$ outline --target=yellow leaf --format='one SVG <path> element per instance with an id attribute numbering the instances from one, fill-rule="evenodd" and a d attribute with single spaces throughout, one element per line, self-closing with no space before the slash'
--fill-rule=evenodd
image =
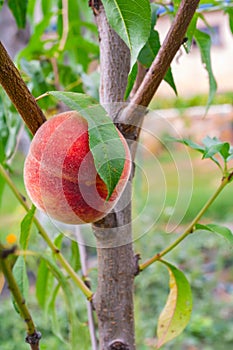
<path id="1" fill-rule="evenodd" d="M 164 261 L 160 261 L 165 264 L 168 269 L 170 277 L 170 292 L 165 306 L 161 313 L 159 318 L 157 332 L 158 339 L 157 350 L 163 345 L 180 334 L 188 323 L 191 315 L 192 307 L 192 295 L 190 286 L 188 281 L 184 275 L 182 271 L 179 270 L 174 266 Z"/>

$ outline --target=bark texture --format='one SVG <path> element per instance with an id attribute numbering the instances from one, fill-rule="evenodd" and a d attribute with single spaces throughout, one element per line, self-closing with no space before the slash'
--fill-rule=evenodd
<path id="1" fill-rule="evenodd" d="M 93 225 L 93 230 L 96 237 L 98 261 L 98 287 L 94 300 L 98 321 L 100 344 L 100 350 L 135 350 L 134 327 L 133 294 L 133 287 L 135 271 L 134 255 L 132 245 L 131 210 L 131 182 L 130 180 L 120 200 L 112 212 L 103 219 Z M 113 120 L 121 108 L 121 101 L 123 101 L 127 78 L 130 66 L 130 55 L 129 50 L 125 44 L 109 25 L 102 4 L 96 16 L 96 20 L 99 32 L 101 81 L 100 92 L 100 100 Z"/>
<path id="2" fill-rule="evenodd" d="M 124 99 L 124 94 L 127 83 L 127 78 L 130 67 L 130 54 L 129 49 L 121 39 L 109 25 L 102 5 L 101 4 L 96 18 L 99 33 L 100 55 L 100 70 L 101 74 L 100 79 L 100 102 L 105 108 L 110 116 L 114 119 L 115 114 L 119 112 L 120 101 L 121 103 Z"/>
<path id="3" fill-rule="evenodd" d="M 0 41 L 0 83 L 3 87 L 14 105 L 25 122 L 32 134 L 34 134 L 37 130 L 46 120 L 45 116 L 37 104 L 34 98 L 28 89 L 26 85 L 22 79 L 19 72 L 13 63 L 7 52 Z"/>

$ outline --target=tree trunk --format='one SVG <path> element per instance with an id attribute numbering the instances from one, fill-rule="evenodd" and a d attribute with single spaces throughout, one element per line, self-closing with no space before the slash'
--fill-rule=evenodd
<path id="1" fill-rule="evenodd" d="M 112 212 L 103 219 L 93 225 L 93 230 L 96 237 L 98 264 L 98 287 L 94 300 L 98 321 L 100 345 L 101 350 L 135 350 L 134 327 L 133 292 L 133 287 L 135 272 L 135 262 L 132 244 L 131 207 L 131 181 L 129 181 L 126 189 Z M 101 74 L 100 101 L 113 119 L 121 107 L 121 102 L 123 100 L 130 64 L 130 57 L 129 50 L 122 40 L 109 26 L 107 22 L 104 10 L 101 4 L 98 14 L 96 16 L 96 20 L 99 32 L 100 50 L 100 66 Z"/>

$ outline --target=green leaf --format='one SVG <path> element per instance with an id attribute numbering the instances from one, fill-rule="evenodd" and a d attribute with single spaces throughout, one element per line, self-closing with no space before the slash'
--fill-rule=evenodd
<path id="1" fill-rule="evenodd" d="M 102 106 L 97 103 L 97 101 L 87 95 L 78 93 L 53 91 L 48 93 L 62 101 L 71 108 L 80 112 L 82 116 L 88 121 L 89 145 L 93 156 L 96 169 L 99 175 L 106 185 L 108 190 L 108 196 L 106 200 L 110 198 L 121 176 L 124 167 L 125 159 L 125 150 L 116 128 L 111 120 Z"/>
<path id="2" fill-rule="evenodd" d="M 192 308 L 192 294 L 190 286 L 188 281 L 182 271 L 179 270 L 174 266 L 164 261 L 161 261 L 168 269 L 170 277 L 170 293 L 168 297 L 167 302 L 162 312 L 159 317 L 158 324 L 157 332 L 158 340 L 157 348 L 159 348 L 166 343 L 172 339 L 176 337 L 181 333 L 188 323 L 190 319 Z"/>
<path id="3" fill-rule="evenodd" d="M 21 70 L 25 73 L 30 80 L 30 83 L 32 87 L 31 89 L 34 96 L 38 96 L 41 95 L 41 92 L 53 89 L 53 85 L 47 83 L 47 79 L 46 74 L 48 72 L 44 72 L 43 69 L 46 64 L 45 62 L 41 62 L 38 60 L 32 60 L 28 61 L 23 58 L 20 61 Z M 40 99 L 39 102 L 41 108 L 46 109 L 48 106 L 48 99 Z"/>
<path id="4" fill-rule="evenodd" d="M 79 247 L 77 242 L 72 240 L 71 243 L 71 261 L 70 261 L 72 268 L 73 266 L 74 271 L 79 271 L 77 270 L 81 269 L 80 255 L 79 251 Z"/>
<path id="5" fill-rule="evenodd" d="M 29 285 L 27 273 L 26 268 L 25 260 L 23 256 L 19 256 L 16 261 L 13 268 L 13 274 L 15 278 L 17 284 L 19 288 L 21 293 L 25 300 L 27 300 L 28 296 Z M 18 308 L 15 302 L 13 302 L 15 308 L 18 313 Z"/>
<path id="6" fill-rule="evenodd" d="M 8 5 L 12 13 L 15 18 L 17 24 L 19 28 L 25 28 L 26 24 L 26 16 L 27 10 L 28 0 L 8 0 Z"/>
<path id="7" fill-rule="evenodd" d="M 4 0 L 0 0 L 0 11 L 2 6 L 3 6 Z"/>
<path id="8" fill-rule="evenodd" d="M 33 204 L 31 208 L 28 212 L 24 218 L 21 223 L 21 227 L 20 240 L 19 238 L 21 248 L 25 250 L 27 249 L 29 240 L 34 216 L 36 208 Z"/>
<path id="9" fill-rule="evenodd" d="M 171 137 L 167 137 L 167 140 L 172 141 L 178 142 L 190 147 L 191 148 L 200 152 L 203 153 L 205 152 L 205 148 L 202 146 L 196 143 L 189 139 L 183 138 L 185 139 L 179 139 Z"/>
<path id="10" fill-rule="evenodd" d="M 64 234 L 63 233 L 59 233 L 61 234 L 57 234 L 59 235 L 55 238 L 54 243 L 56 247 L 60 250 L 62 245 L 62 241 L 64 237 Z"/>
<path id="11" fill-rule="evenodd" d="M 226 12 L 228 13 L 229 19 L 229 26 L 232 33 L 233 35 L 233 8 L 227 8 Z"/>
<path id="12" fill-rule="evenodd" d="M 141 64 L 148 68 L 150 67 L 153 61 L 159 50 L 161 45 L 160 44 L 159 33 L 153 29 L 147 42 L 140 52 L 138 59 Z"/>
<path id="13" fill-rule="evenodd" d="M 222 142 L 218 139 L 215 137 L 211 138 L 207 135 L 202 141 L 204 146 L 202 146 L 188 139 L 179 139 L 171 137 L 169 137 L 165 138 L 169 141 L 175 141 L 186 145 L 193 149 L 198 151 L 203 154 L 203 159 L 209 158 L 216 164 L 217 164 L 220 169 L 223 170 L 220 163 L 219 162 L 214 156 L 215 154 L 219 154 L 224 160 L 225 162 L 230 160 L 232 157 L 232 148 L 231 148 L 229 143 L 227 142 Z"/>
<path id="14" fill-rule="evenodd" d="M 65 340 L 63 336 L 62 335 L 61 328 L 58 319 L 56 303 L 57 296 L 61 286 L 59 282 L 52 292 L 52 296 L 48 306 L 48 313 L 50 317 L 51 321 L 52 329 L 53 333 L 63 342 L 65 343 Z"/>
<path id="15" fill-rule="evenodd" d="M 80 112 L 90 107 L 91 106 L 99 106 L 98 101 L 90 96 L 87 95 L 82 93 L 63 92 L 59 91 L 49 91 L 48 93 L 53 96 L 57 99 L 60 100 L 66 104 L 72 109 L 76 110 Z M 106 115 L 106 112 L 103 108 L 103 110 Z"/>
<path id="16" fill-rule="evenodd" d="M 56 279 L 61 283 L 66 281 L 66 279 L 62 271 L 56 263 L 52 256 L 48 255 L 49 254 L 45 254 L 42 256 L 41 257 L 47 265 L 47 266 Z"/>
<path id="17" fill-rule="evenodd" d="M 52 1 L 50 0 L 42 0 L 41 3 L 41 9 L 44 17 L 45 15 L 46 17 L 46 14 L 52 10 Z"/>
<path id="18" fill-rule="evenodd" d="M 206 149 L 210 149 L 209 148 L 218 144 L 222 142 L 216 137 L 213 137 L 213 138 L 207 135 L 202 141 L 202 142 L 206 148 Z"/>
<path id="19" fill-rule="evenodd" d="M 48 268 L 46 263 L 44 259 L 43 258 L 40 262 L 38 269 L 37 275 L 36 286 L 36 295 L 38 302 L 38 303 L 43 310 L 46 311 L 48 306 L 49 297 L 54 283 L 54 279 L 51 272 Z"/>
<path id="20" fill-rule="evenodd" d="M 206 136 L 202 141 L 203 143 L 206 147 L 205 151 L 203 155 L 203 158 L 212 158 L 215 154 L 219 153 L 225 161 L 228 159 L 231 154 L 230 151 L 230 144 L 227 142 L 223 142 L 219 140 L 219 139 L 215 137 L 211 138 L 208 136 Z"/>
<path id="21" fill-rule="evenodd" d="M 83 325 L 78 319 L 75 306 L 76 296 L 74 297 L 69 281 L 64 275 L 60 268 L 59 268 L 51 257 L 47 255 L 43 255 L 42 257 L 45 261 L 49 269 L 57 280 L 61 287 L 63 292 L 66 305 L 67 313 L 69 320 L 69 325 L 71 349 L 75 349 L 78 343 L 80 350 L 85 350 L 90 347 L 86 340 L 88 331 L 87 325 Z"/>
<path id="22" fill-rule="evenodd" d="M 10 100 L 3 90 L 0 85 L 0 162 L 3 163 L 7 158 L 7 160 L 11 158 L 15 151 L 16 146 L 19 132 L 22 123 L 21 119 L 12 104 Z"/>
<path id="23" fill-rule="evenodd" d="M 33 29 L 33 31 L 28 44 L 23 50 L 21 50 L 17 57 L 17 61 L 18 65 L 21 59 L 22 58 L 30 60 L 40 53 L 39 56 L 45 51 L 44 48 L 44 43 L 41 38 L 49 24 L 52 16 L 54 15 L 53 11 L 46 13 L 46 16 L 43 17 L 42 21 L 35 25 Z M 34 25 L 34 22 L 31 24 Z"/>
<path id="24" fill-rule="evenodd" d="M 138 57 L 138 61 L 144 66 L 147 68 L 149 68 L 154 60 L 161 46 L 160 41 L 159 34 L 154 28 L 156 21 L 157 17 L 156 14 L 158 6 L 154 6 L 156 7 L 152 7 L 152 23 L 150 35 L 148 40 L 140 52 Z M 171 87 L 174 91 L 176 95 L 178 93 L 177 92 L 172 73 L 171 68 L 170 66 L 169 68 L 164 78 L 164 79 Z"/>
<path id="25" fill-rule="evenodd" d="M 127 99 L 129 96 L 132 89 L 137 76 L 138 68 L 137 63 L 135 63 L 131 70 L 131 71 L 128 76 L 128 80 L 126 89 L 125 91 L 124 100 L 128 100 Z"/>
<path id="26" fill-rule="evenodd" d="M 210 224 L 204 225 L 200 224 L 196 224 L 195 226 L 195 230 L 204 230 L 219 234 L 221 236 L 226 239 L 226 241 L 231 245 L 229 246 L 233 246 L 233 234 L 231 230 L 229 228 L 222 226 L 214 224 Z"/>
<path id="27" fill-rule="evenodd" d="M 149 0 L 132 1 L 118 0 L 102 0 L 108 21 L 111 26 L 123 40 L 129 48 L 131 52 L 131 69 L 136 61 L 139 53 L 142 48 L 145 44 L 149 36 L 151 27 L 151 13 L 150 4 Z"/>
<path id="28" fill-rule="evenodd" d="M 199 16 L 195 13 L 189 25 L 187 30 L 186 35 L 188 39 L 188 40 L 184 45 L 184 47 L 187 53 L 189 53 L 191 49 L 193 41 L 193 39 L 196 28 L 198 17 Z"/>
<path id="29" fill-rule="evenodd" d="M 167 72 L 164 78 L 164 82 L 165 81 L 168 83 L 175 93 L 177 96 L 177 91 L 173 76 L 172 72 L 171 67 L 169 67 Z"/>
<path id="30" fill-rule="evenodd" d="M 228 156 L 230 155 L 229 151 L 230 147 L 229 143 L 226 142 L 221 144 L 215 145 L 211 147 L 203 154 L 203 158 L 212 158 L 213 156 L 214 155 L 218 153 L 222 155 L 223 159 L 227 160 Z"/>
<path id="31" fill-rule="evenodd" d="M 173 2 L 175 11 L 176 13 L 179 7 L 180 3 L 180 1 L 182 0 L 174 0 Z"/>
<path id="32" fill-rule="evenodd" d="M 217 84 L 213 74 L 211 62 L 210 49 L 211 51 L 211 39 L 209 35 L 197 29 L 196 28 L 194 35 L 194 37 L 200 50 L 201 54 L 202 61 L 208 73 L 209 79 L 209 95 L 207 103 L 206 112 L 207 112 L 212 102 L 217 89 Z"/>

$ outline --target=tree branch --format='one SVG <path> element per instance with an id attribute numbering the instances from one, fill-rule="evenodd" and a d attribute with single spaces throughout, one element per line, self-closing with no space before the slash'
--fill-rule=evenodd
<path id="1" fill-rule="evenodd" d="M 138 105 L 146 107 L 148 106 L 164 77 L 175 55 L 181 46 L 188 27 L 195 12 L 200 0 L 182 0 L 179 9 L 163 43 L 155 59 L 141 84 L 131 101 L 129 105 L 118 118 L 119 123 L 127 124 L 122 129 L 123 133 L 127 135 L 127 129 L 129 134 L 133 132 L 135 133 L 135 128 L 129 128 L 129 124 L 137 125 L 138 119 L 144 116 L 135 116 L 135 111 Z"/>
<path id="2" fill-rule="evenodd" d="M 182 0 L 181 4 L 175 18 L 161 47 L 157 55 L 140 87 L 131 102 L 136 105 L 141 105 L 147 107 L 152 99 L 164 77 L 174 57 L 182 44 L 185 35 L 190 22 L 195 12 L 200 0 Z"/>
<path id="3" fill-rule="evenodd" d="M 32 350 L 39 350 L 39 343 L 41 336 L 40 332 L 36 330 L 32 317 L 25 302 L 25 300 L 21 293 L 19 288 L 16 282 L 9 263 L 8 259 L 7 259 L 9 254 L 6 251 L 10 252 L 0 244 L 0 265 L 4 275 L 8 283 L 9 288 L 12 294 L 17 305 L 21 316 L 24 320 L 27 328 L 27 336 L 25 340 L 30 346 Z"/>
<path id="4" fill-rule="evenodd" d="M 36 217 L 34 215 L 33 219 L 34 223 L 37 228 L 39 233 L 53 253 L 61 265 L 70 277 L 74 282 L 80 289 L 87 298 L 87 299 L 91 301 L 93 293 L 87 286 L 84 282 L 76 273 L 72 267 L 62 254 L 57 248 L 49 236 L 44 228 Z M 6 182 L 20 203 L 28 213 L 29 212 L 30 208 L 27 203 L 25 197 L 19 192 L 6 171 L 0 163 L 0 174 Z"/>
<path id="5" fill-rule="evenodd" d="M 13 63 L 7 52 L 0 41 L 0 84 L 1 84 L 19 113 L 33 135 L 37 130 L 46 120 L 46 119 L 42 111 L 37 104 L 35 99 L 30 92 L 27 87 L 25 83 L 22 79 L 19 72 Z"/>
<path id="6" fill-rule="evenodd" d="M 230 181 L 230 179 L 232 175 L 232 173 L 227 176 L 228 177 L 223 177 L 223 178 L 219 186 L 214 193 L 209 199 L 206 203 L 201 209 L 196 216 L 189 225 L 181 236 L 178 238 L 166 248 L 159 253 L 158 253 L 139 266 L 140 270 L 141 271 L 142 271 L 156 261 L 160 260 L 160 259 L 171 251 L 179 244 L 189 235 L 195 230 L 195 226 L 199 221 L 215 200 L 223 190 Z"/>

